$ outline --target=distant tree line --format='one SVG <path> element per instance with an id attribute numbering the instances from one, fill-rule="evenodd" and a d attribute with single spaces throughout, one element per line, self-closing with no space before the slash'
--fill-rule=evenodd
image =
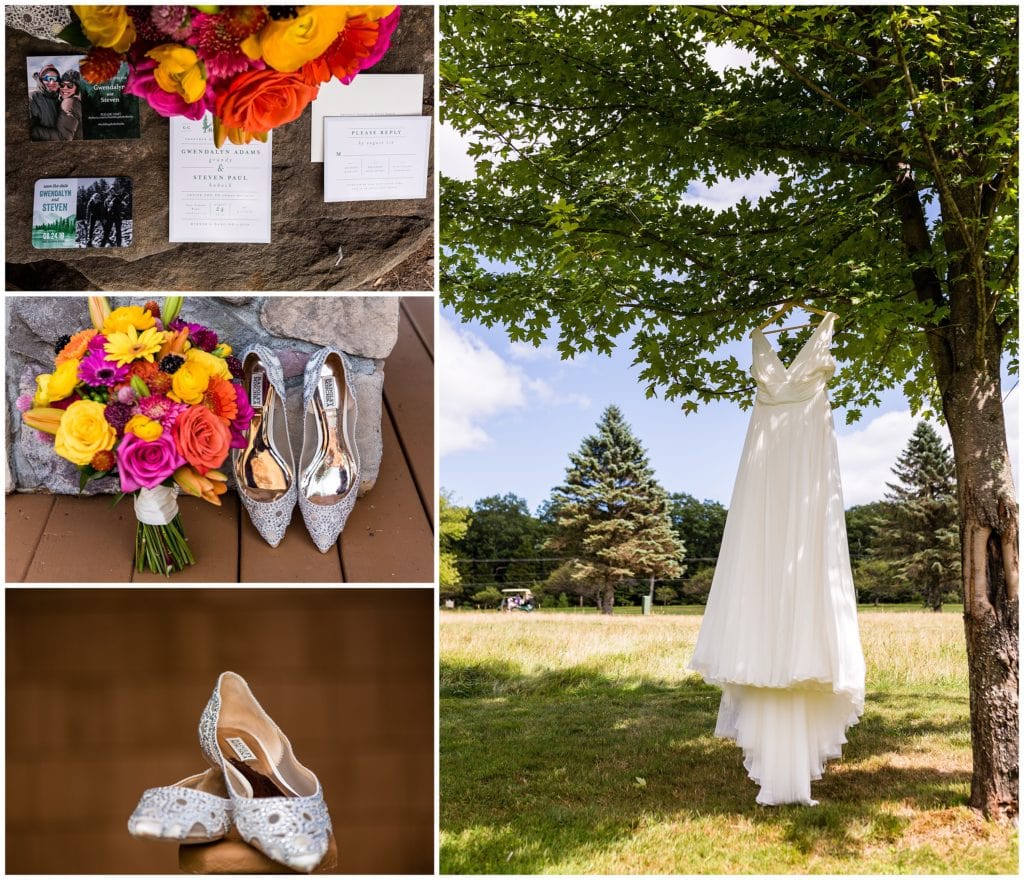
<path id="1" fill-rule="evenodd" d="M 572 457 L 565 482 L 532 514 L 526 500 L 512 493 L 481 498 L 470 507 L 456 505 L 447 494 L 440 500 L 441 600 L 463 605 L 497 608 L 505 588 L 531 588 L 540 607 L 566 607 L 586 604 L 638 605 L 650 594 L 657 605 L 704 604 L 710 590 L 727 514 L 725 505 L 682 492 L 660 493 L 642 450 L 617 411 L 602 418 L 597 435 L 587 439 Z M 849 553 L 860 603 L 919 603 L 939 612 L 944 602 L 961 602 L 960 565 L 955 482 L 950 452 L 930 425 L 921 421 L 897 462 L 884 500 L 850 507 L 846 512 Z M 607 492 L 618 497 L 594 504 L 609 516 L 596 524 L 596 532 L 626 546 L 621 556 L 609 556 L 609 546 L 595 548 L 603 569 L 581 560 L 579 529 L 584 527 L 587 494 L 600 493 L 598 474 L 608 474 Z M 646 525 L 654 530 L 648 546 L 638 545 L 633 529 L 637 522 L 636 508 L 645 509 Z M 617 464 L 608 461 L 611 447 L 619 449 Z M 663 515 L 670 534 L 660 529 Z"/>

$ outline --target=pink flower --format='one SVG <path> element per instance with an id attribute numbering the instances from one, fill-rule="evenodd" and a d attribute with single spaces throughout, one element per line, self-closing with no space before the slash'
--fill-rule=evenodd
<path id="1" fill-rule="evenodd" d="M 193 120 L 200 120 L 208 109 L 212 110 L 215 96 L 208 80 L 205 93 L 200 99 L 192 103 L 187 103 L 179 94 L 165 91 L 157 84 L 153 72 L 158 64 L 149 58 L 140 62 L 129 74 L 124 92 L 146 100 L 155 112 L 165 117 L 180 116 Z"/>
<path id="2" fill-rule="evenodd" d="M 115 363 L 106 359 L 103 353 L 92 351 L 80 362 L 79 377 L 86 384 L 94 387 L 103 386 L 110 386 L 127 381 L 129 374 L 128 366 L 119 366 Z"/>
<path id="3" fill-rule="evenodd" d="M 178 415 L 188 409 L 188 405 L 175 402 L 162 395 L 152 395 L 138 401 L 133 414 L 139 414 L 160 422 L 165 429 L 172 427 Z"/>
<path id="4" fill-rule="evenodd" d="M 23 394 L 18 397 L 16 403 L 17 409 L 21 412 L 26 412 L 34 407 L 33 395 L 27 394 Z"/>
<path id="5" fill-rule="evenodd" d="M 246 433 L 254 414 L 245 389 L 240 383 L 233 383 L 235 388 L 237 413 L 236 418 L 229 424 L 231 435 L 231 448 L 244 448 L 247 444 Z"/>
<path id="6" fill-rule="evenodd" d="M 171 431 L 165 430 L 157 440 L 145 441 L 131 433 L 126 433 L 117 448 L 116 455 L 122 491 L 128 493 L 143 487 L 152 489 L 171 476 L 176 469 L 186 462 L 177 449 Z"/>
<path id="7" fill-rule="evenodd" d="M 199 58 L 205 63 L 208 77 L 213 80 L 224 80 L 251 69 L 265 69 L 265 63 L 260 59 L 252 60 L 241 50 L 241 43 L 247 38 L 257 33 L 268 19 L 265 8 L 257 6 L 225 6 L 216 13 L 200 13 L 192 19 L 192 32 L 187 42 L 194 47 Z"/>
<path id="8" fill-rule="evenodd" d="M 107 337 L 102 334 L 97 334 L 91 338 L 88 344 L 88 349 L 89 353 L 99 352 L 100 357 L 105 357 L 105 349 L 104 347 L 108 341 Z"/>
<path id="9" fill-rule="evenodd" d="M 185 40 L 192 33 L 192 26 L 188 17 L 188 8 L 184 6 L 161 5 L 153 7 L 151 14 L 152 23 L 162 33 L 177 41 Z"/>

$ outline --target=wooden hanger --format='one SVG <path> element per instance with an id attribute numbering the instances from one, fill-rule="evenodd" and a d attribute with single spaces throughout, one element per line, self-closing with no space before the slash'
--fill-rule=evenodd
<path id="1" fill-rule="evenodd" d="M 784 304 L 762 324 L 756 328 L 764 335 L 771 334 L 813 326 L 813 323 L 806 323 L 789 327 L 785 327 L 768 330 L 764 329 L 772 324 L 785 313 L 798 306 L 806 311 L 816 313 L 822 316 L 827 316 L 828 312 L 807 304 L 795 301 L 789 301 Z"/>

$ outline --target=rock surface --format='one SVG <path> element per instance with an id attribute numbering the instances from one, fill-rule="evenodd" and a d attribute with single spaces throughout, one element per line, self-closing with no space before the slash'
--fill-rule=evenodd
<path id="1" fill-rule="evenodd" d="M 319 298 L 273 297 L 265 301 L 261 316 L 262 324 L 271 333 L 278 336 L 305 338 L 322 345 L 335 345 L 350 354 L 370 358 L 386 358 L 397 341 L 399 302 L 398 297 L 323 297 Z"/>
<path id="2" fill-rule="evenodd" d="M 397 337 L 398 308 L 396 298 L 374 297 L 248 297 L 243 305 L 228 304 L 222 297 L 188 297 L 182 313 L 186 319 L 212 327 L 242 355 L 256 341 L 278 352 L 286 377 L 289 435 L 296 460 L 302 448 L 302 376 L 308 356 L 324 343 L 346 351 L 359 410 L 356 433 L 362 472 L 360 495 L 370 490 L 377 480 L 382 454 L 381 418 L 384 360 L 390 349 L 383 350 L 380 339 Z M 22 425 L 17 404 L 18 396 L 33 395 L 36 375 L 53 369 L 53 339 L 90 324 L 85 303 L 81 298 L 49 297 L 7 297 L 7 400 L 9 464 L 17 490 L 74 494 L 78 492 L 78 472 L 74 465 L 53 454 L 52 439 Z M 313 314 L 326 304 L 332 307 L 343 301 L 354 322 L 345 339 L 326 336 L 318 325 L 293 323 L 285 337 L 264 325 L 260 317 L 275 300 L 286 300 L 302 313 Z M 119 490 L 116 477 L 90 481 L 85 494 L 114 493 Z M 112 307 L 139 301 L 135 298 L 110 297 Z M 379 357 L 360 356 L 352 349 L 382 351 Z M 395 308 L 381 307 L 381 302 L 395 302 Z M 364 337 L 355 332 L 355 326 L 363 326 Z"/>
<path id="3" fill-rule="evenodd" d="M 19 31 L 6 28 L 6 80 L 7 290 L 353 290 L 370 286 L 433 238 L 433 188 L 428 186 L 428 199 L 343 203 L 324 203 L 322 164 L 309 162 L 310 112 L 274 132 L 271 244 L 173 244 L 168 241 L 168 121 L 141 105 L 141 140 L 53 142 L 32 142 L 28 136 L 25 60 L 29 55 L 76 54 L 73 47 L 42 41 Z M 127 249 L 39 251 L 31 246 L 30 233 L 34 181 L 41 177 L 116 175 L 130 176 L 134 183 L 135 242 Z M 405 6 L 390 49 L 372 73 L 424 73 L 424 114 L 433 113 L 433 7 Z"/>

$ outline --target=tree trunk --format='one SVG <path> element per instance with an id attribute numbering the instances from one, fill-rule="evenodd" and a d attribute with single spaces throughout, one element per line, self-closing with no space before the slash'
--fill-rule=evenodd
<path id="1" fill-rule="evenodd" d="M 943 380 L 943 407 L 952 438 L 957 475 L 961 537 L 965 627 L 969 668 L 973 769 L 970 804 L 991 819 L 1012 819 L 1018 812 L 1019 734 L 1018 701 L 1019 656 L 1018 635 L 1018 510 L 1010 466 L 999 376 L 1000 331 L 992 327 L 980 358 L 970 321 L 950 331 L 954 368 L 947 384 Z"/>
<path id="2" fill-rule="evenodd" d="M 609 582 L 604 584 L 601 591 L 599 605 L 602 614 L 609 615 L 613 614 L 614 605 L 615 589 L 614 584 Z"/>

